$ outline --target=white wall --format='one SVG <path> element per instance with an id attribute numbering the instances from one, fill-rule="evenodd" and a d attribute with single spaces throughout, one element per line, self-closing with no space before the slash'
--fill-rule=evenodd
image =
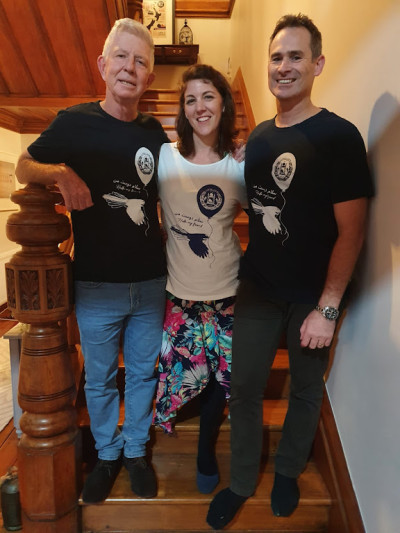
<path id="1" fill-rule="evenodd" d="M 274 115 L 276 107 L 267 87 L 267 52 L 269 36 L 277 19 L 285 13 L 307 13 L 315 22 L 323 34 L 323 47 L 327 60 L 324 71 L 314 86 L 314 103 L 332 110 L 354 122 L 361 131 L 368 149 L 377 188 L 377 197 L 372 203 L 366 249 L 363 254 L 359 293 L 350 306 L 339 333 L 334 362 L 327 386 L 367 533 L 397 533 L 400 529 L 400 417 L 398 407 L 400 403 L 400 114 L 400 39 L 400 4 L 398 0 L 292 0 L 269 2 L 262 0 L 236 0 L 232 20 L 232 57 L 233 73 L 241 66 L 257 123 Z"/>

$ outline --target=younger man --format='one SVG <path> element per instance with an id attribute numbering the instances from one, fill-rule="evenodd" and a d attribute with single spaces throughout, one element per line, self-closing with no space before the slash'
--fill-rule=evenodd
<path id="1" fill-rule="evenodd" d="M 247 144 L 245 172 L 250 211 L 249 226 L 250 240 L 241 267 L 234 322 L 230 409 L 231 421 L 231 485 L 216 495 L 210 506 L 207 521 L 214 529 L 221 529 L 232 520 L 242 504 L 255 492 L 262 449 L 262 409 L 264 389 L 282 333 L 286 333 L 291 375 L 291 385 L 289 405 L 275 462 L 275 480 L 271 495 L 272 512 L 277 516 L 289 516 L 298 505 L 299 495 L 297 479 L 306 465 L 317 426 L 324 387 L 324 377 L 341 302 L 363 242 L 367 203 L 372 190 L 363 141 L 355 126 L 331 112 L 312 103 L 311 95 L 314 78 L 322 73 L 325 61 L 321 51 L 321 34 L 309 17 L 300 14 L 283 16 L 278 22 L 270 39 L 268 74 L 270 90 L 276 99 L 277 111 L 275 118 L 260 124 L 252 133 Z"/>

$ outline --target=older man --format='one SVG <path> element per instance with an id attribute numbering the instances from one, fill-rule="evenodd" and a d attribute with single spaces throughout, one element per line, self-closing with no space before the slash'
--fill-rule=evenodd
<path id="1" fill-rule="evenodd" d="M 107 87 L 104 101 L 81 104 L 61 111 L 46 131 L 21 155 L 16 172 L 20 183 L 35 182 L 58 185 L 72 217 L 75 246 L 74 271 L 76 311 L 85 363 L 86 381 L 85 390 L 92 431 L 98 453 L 98 462 L 85 481 L 82 496 L 85 503 L 97 503 L 107 498 L 123 461 L 130 474 L 132 490 L 141 497 L 156 496 L 157 485 L 154 471 L 145 454 L 152 417 L 152 402 L 156 381 L 154 370 L 161 343 L 164 307 L 166 267 L 156 209 L 157 193 L 155 178 L 157 158 L 161 144 L 169 141 L 159 122 L 138 112 L 138 100 L 153 81 L 154 45 L 147 29 L 132 19 L 121 19 L 116 22 L 105 42 L 102 55 L 98 59 L 98 67 Z M 122 337 L 125 368 L 125 418 L 122 431 L 118 429 L 119 397 L 116 382 L 121 337 Z"/>

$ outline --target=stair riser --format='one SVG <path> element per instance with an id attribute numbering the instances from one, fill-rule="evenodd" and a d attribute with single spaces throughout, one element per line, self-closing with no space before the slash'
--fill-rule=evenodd
<path id="1" fill-rule="evenodd" d="M 144 113 L 161 112 L 165 112 L 167 111 L 176 114 L 178 113 L 178 106 L 175 102 L 168 103 L 170 102 L 163 102 L 151 103 L 141 102 L 139 105 L 139 110 Z"/>
<path id="2" fill-rule="evenodd" d="M 180 454 L 197 455 L 198 431 L 186 431 L 177 432 L 177 437 L 172 437 L 157 431 L 153 435 L 149 445 L 153 455 L 167 454 L 176 453 L 178 449 Z M 264 435 L 264 442 L 263 451 L 266 456 L 271 456 L 275 455 L 281 436 L 281 431 L 269 431 L 266 429 Z M 222 455 L 230 454 L 230 432 L 223 429 L 220 433 L 217 440 L 216 449 L 217 456 Z"/>
<path id="3" fill-rule="evenodd" d="M 159 431 L 152 431 L 149 446 L 152 455 L 155 456 L 169 454 L 176 454 L 178 449 L 181 454 L 197 456 L 198 431 L 190 431 L 184 430 L 177 433 L 177 437 L 172 437 Z M 265 429 L 264 433 L 263 450 L 263 454 L 267 457 L 275 456 L 282 432 L 278 430 L 272 431 Z M 83 461 L 91 463 L 95 461 L 96 455 L 93 438 L 88 427 L 81 428 L 82 435 Z M 216 449 L 217 457 L 230 454 L 230 431 L 222 430 L 219 435 L 217 440 Z"/>
<path id="4" fill-rule="evenodd" d="M 149 533 L 157 530 L 178 532 L 211 531 L 206 521 L 206 517 L 210 501 L 199 501 L 176 505 L 174 502 L 156 505 L 144 502 L 133 505 L 118 503 L 82 507 L 82 514 L 83 532 L 91 533 L 104 532 L 130 533 L 134 532 Z M 249 504 L 243 508 L 233 523 L 229 526 L 229 530 L 236 531 L 242 530 L 249 532 L 258 530 L 280 532 L 313 532 L 324 531 L 328 517 L 328 506 L 312 505 L 299 507 L 292 518 L 278 518 L 273 516 L 268 505 Z"/>

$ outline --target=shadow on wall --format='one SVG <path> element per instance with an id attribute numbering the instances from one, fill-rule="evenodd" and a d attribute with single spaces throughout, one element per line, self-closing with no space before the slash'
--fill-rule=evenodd
<path id="1" fill-rule="evenodd" d="M 365 290 L 373 289 L 372 285 L 380 284 L 393 277 L 392 253 L 394 248 L 400 246 L 400 233 L 398 229 L 400 225 L 400 181 L 398 177 L 400 166 L 400 105 L 396 98 L 388 93 L 384 93 L 376 102 L 372 111 L 368 134 L 368 157 L 375 189 L 375 197 L 371 201 L 365 243 L 355 273 L 355 288 L 352 300 L 359 298 Z M 389 301 L 388 312 L 391 307 Z"/>
<path id="2" fill-rule="evenodd" d="M 371 204 L 365 250 L 361 259 L 359 275 L 361 290 L 366 291 L 375 290 L 379 287 L 387 287 L 383 292 L 386 296 L 385 301 L 380 304 L 384 306 L 379 309 L 380 317 L 379 324 L 385 324 L 389 331 L 380 333 L 387 334 L 387 339 L 395 342 L 398 352 L 400 348 L 400 333 L 398 326 L 400 322 L 400 254 L 400 181 L 399 177 L 400 161 L 400 103 L 394 96 L 385 92 L 376 102 L 372 111 L 368 135 L 368 152 L 370 165 L 375 183 L 375 198 Z M 395 331 L 392 324 L 396 324 Z"/>
<path id="3" fill-rule="evenodd" d="M 367 347 L 376 333 L 374 326 L 379 326 L 379 339 L 385 338 L 388 346 L 392 346 L 394 354 L 400 352 L 400 331 L 398 327 L 400 320 L 400 183 L 399 175 L 400 170 L 400 104 L 396 98 L 388 93 L 384 93 L 376 102 L 371 114 L 368 135 L 368 157 L 375 189 L 375 197 L 371 201 L 365 243 L 353 276 L 349 298 L 349 305 L 338 325 L 339 333 L 336 337 L 331 354 L 331 360 L 326 378 L 328 377 L 333 363 L 338 342 L 353 343 Z M 346 326 L 347 321 L 352 322 L 355 313 L 358 317 L 355 328 Z M 351 316 L 341 326 L 342 320 L 346 314 Z M 364 325 L 361 338 L 360 324 Z"/>

